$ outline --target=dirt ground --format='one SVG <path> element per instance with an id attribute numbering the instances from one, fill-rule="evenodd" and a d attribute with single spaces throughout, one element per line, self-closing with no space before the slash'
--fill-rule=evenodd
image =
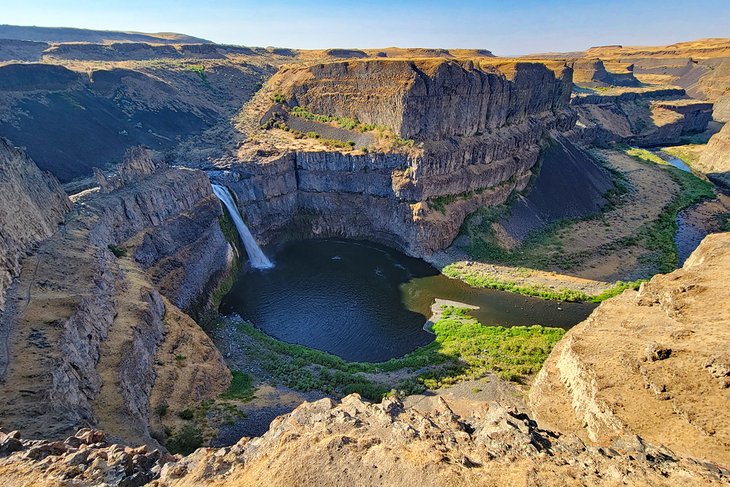
<path id="1" fill-rule="evenodd" d="M 568 269 L 555 266 L 538 268 L 524 267 L 488 262 L 472 262 L 464 251 L 464 242 L 458 242 L 448 249 L 431 257 L 430 261 L 440 269 L 452 263 L 458 270 L 520 285 L 558 290 L 565 289 L 585 292 L 590 295 L 595 295 L 609 288 L 616 280 L 631 281 L 654 273 L 641 259 L 650 252 L 639 243 L 626 242 L 641 232 L 645 226 L 655 221 L 680 190 L 678 185 L 663 168 L 639 161 L 618 151 L 602 150 L 600 154 L 606 161 L 608 165 L 624 174 L 630 190 L 624 195 L 616 206 L 597 217 L 572 223 L 555 232 L 550 239 L 550 244 L 521 249 L 536 261 L 546 260 L 558 247 L 563 256 L 569 257 L 576 264 Z M 682 215 L 683 219 L 696 222 L 706 231 L 713 231 L 709 223 L 717 215 L 727 210 L 724 204 L 714 201 L 697 205 L 684 211 Z"/>

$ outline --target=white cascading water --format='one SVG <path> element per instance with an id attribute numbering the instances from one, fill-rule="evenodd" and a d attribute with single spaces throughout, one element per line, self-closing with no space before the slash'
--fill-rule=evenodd
<path id="1" fill-rule="evenodd" d="M 212 184 L 212 188 L 214 193 L 227 209 L 238 231 L 253 268 L 262 269 L 274 268 L 274 264 L 268 259 L 259 246 L 248 228 L 242 219 L 234 200 L 228 188 L 216 184 Z"/>

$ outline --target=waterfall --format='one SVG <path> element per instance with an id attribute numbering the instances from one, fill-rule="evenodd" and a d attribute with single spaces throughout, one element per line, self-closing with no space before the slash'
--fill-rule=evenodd
<path id="1" fill-rule="evenodd" d="M 220 201 L 224 204 L 233 220 L 250 260 L 252 267 L 259 269 L 265 269 L 274 267 L 273 263 L 268 259 L 259 246 L 248 228 L 241 217 L 230 191 L 225 187 L 220 185 L 212 184 L 212 188 L 214 193 Z"/>

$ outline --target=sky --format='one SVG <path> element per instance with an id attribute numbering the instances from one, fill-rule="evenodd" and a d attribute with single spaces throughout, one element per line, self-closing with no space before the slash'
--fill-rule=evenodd
<path id="1" fill-rule="evenodd" d="M 300 48 L 372 48 L 396 46 L 403 47 L 479 48 L 504 56 L 533 53 L 582 50 L 592 46 L 612 44 L 633 45 L 659 45 L 707 37 L 730 37 L 730 0 L 564 0 L 500 0 L 432 1 L 362 0 L 351 2 L 343 0 L 273 0 L 265 1 L 237 0 L 121 0 L 0 0 L 0 24 L 76 27 L 107 30 L 129 30 L 147 32 L 179 32 L 223 43 L 253 46 L 270 46 Z"/>

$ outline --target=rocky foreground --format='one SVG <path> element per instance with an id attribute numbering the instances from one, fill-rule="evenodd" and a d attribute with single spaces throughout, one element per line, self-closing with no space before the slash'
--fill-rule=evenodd
<path id="1" fill-rule="evenodd" d="M 602 446 L 590 446 L 574 435 L 562 436 L 541 429 L 525 414 L 508 410 L 495 403 L 476 409 L 468 419 L 455 415 L 443 400 L 437 409 L 427 415 L 404 407 L 396 400 L 386 400 L 377 405 L 364 402 L 356 395 L 350 395 L 338 405 L 329 399 L 303 404 L 291 413 L 275 420 L 266 434 L 256 439 L 244 438 L 231 448 L 200 449 L 187 457 L 178 459 L 144 447 L 131 448 L 105 442 L 101 431 L 83 430 L 62 442 L 22 440 L 16 432 L 0 435 L 0 475 L 7 485 L 125 485 L 190 486 L 208 485 L 233 486 L 265 485 L 274 486 L 309 485 L 329 486 L 546 485 L 725 485 L 730 472 L 711 465 L 678 456 L 665 448 L 649 444 L 637 436 L 628 434 Z"/>
<path id="2" fill-rule="evenodd" d="M 467 415 L 457 416 L 442 399 L 434 410 L 424 414 L 392 398 L 373 405 L 352 394 L 338 404 L 329 399 L 305 404 L 273 421 L 268 432 L 256 439 L 244 438 L 230 448 L 200 448 L 187 457 L 173 457 L 145 447 L 131 448 L 105 442 L 101 432 L 84 430 L 64 441 L 21 440 L 19 432 L 0 433 L 0 476 L 7 485 L 133 485 L 184 486 L 211 485 L 404 485 L 727 485 L 730 481 L 727 411 L 730 371 L 727 365 L 728 321 L 728 291 L 722 280 L 730 266 L 730 233 L 709 236 L 680 270 L 654 278 L 637 293 L 629 291 L 603 304 L 589 319 L 566 334 L 552 353 L 531 392 L 532 405 L 539 422 L 524 412 L 509 410 L 496 403 L 476 405 Z"/>

